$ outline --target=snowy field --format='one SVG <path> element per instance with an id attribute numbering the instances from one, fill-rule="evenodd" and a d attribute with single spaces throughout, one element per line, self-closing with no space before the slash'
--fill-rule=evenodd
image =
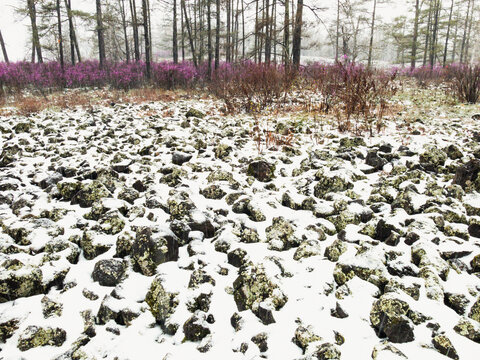
<path id="1" fill-rule="evenodd" d="M 425 115 L 401 131 L 393 119 L 379 136 L 356 138 L 335 132 L 327 123 L 321 126 L 293 114 L 285 117 L 224 116 L 220 110 L 222 104 L 213 100 L 187 99 L 170 102 L 135 105 L 120 104 L 88 110 L 45 111 L 29 118 L 13 116 L 1 117 L 0 211 L 0 359 L 274 359 L 452 359 L 474 360 L 480 352 L 480 120 L 470 113 L 456 119 Z M 263 133 L 267 129 L 294 136 L 289 146 L 257 144 L 251 132 Z"/>

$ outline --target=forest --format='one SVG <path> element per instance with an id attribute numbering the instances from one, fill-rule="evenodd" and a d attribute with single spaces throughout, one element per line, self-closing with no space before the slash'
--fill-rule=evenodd
<path id="1" fill-rule="evenodd" d="M 0 5 L 0 39 L 1 51 L 0 73 L 0 359 L 51 360 L 238 359 L 307 360 L 476 359 L 480 346 L 480 5 L 474 0 L 4 0 Z"/>

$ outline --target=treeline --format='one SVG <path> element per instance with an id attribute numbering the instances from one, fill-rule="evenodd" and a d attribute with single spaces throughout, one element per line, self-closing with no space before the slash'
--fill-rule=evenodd
<path id="1" fill-rule="evenodd" d="M 478 1 L 474 0 L 408 0 L 402 6 L 408 7 L 408 12 L 387 22 L 379 16 L 382 7 L 389 6 L 393 2 L 385 0 L 334 0 L 326 3 L 316 0 L 95 0 L 94 12 L 79 11 L 77 0 L 23 0 L 16 11 L 30 21 L 31 62 L 42 63 L 45 59 L 58 61 L 64 67 L 67 62 L 73 65 L 89 57 L 85 46 L 81 47 L 81 35 L 88 30 L 95 34 L 93 43 L 101 66 L 107 61 L 118 62 L 145 61 L 147 77 L 151 75 L 151 64 L 155 53 L 161 52 L 161 57 L 170 59 L 175 63 L 189 60 L 196 66 L 206 63 L 210 74 L 223 61 L 230 63 L 248 59 L 257 63 L 279 63 L 298 66 L 301 62 L 302 50 L 322 49 L 327 56 L 337 60 L 341 57 L 352 62 L 364 62 L 369 66 L 389 52 L 391 60 L 411 67 L 473 61 L 479 32 Z M 0 42 L 4 60 L 8 62 L 7 48 L 0 28 Z M 155 28 L 161 27 L 162 35 L 153 38 L 151 25 Z M 159 20 L 151 14 L 161 12 L 168 15 Z M 321 6 L 330 6 L 330 18 Z"/>

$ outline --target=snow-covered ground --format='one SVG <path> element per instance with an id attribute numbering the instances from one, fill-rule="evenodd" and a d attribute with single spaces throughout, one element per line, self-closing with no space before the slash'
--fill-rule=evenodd
<path id="1" fill-rule="evenodd" d="M 0 359 L 403 359 L 476 359 L 480 350 L 480 181 L 479 160 L 480 120 L 425 119 L 412 125 L 408 137 L 390 121 L 383 134 L 361 139 L 340 135 L 325 125 L 314 139 L 309 119 L 261 117 L 258 121 L 246 115 L 222 116 L 220 103 L 210 100 L 192 99 L 136 105 L 119 104 L 90 111 L 43 112 L 28 119 L 14 116 L 1 118 L 0 221 Z M 291 147 L 274 146 L 259 153 L 251 134 L 256 124 L 262 129 L 290 129 L 295 137 Z"/>

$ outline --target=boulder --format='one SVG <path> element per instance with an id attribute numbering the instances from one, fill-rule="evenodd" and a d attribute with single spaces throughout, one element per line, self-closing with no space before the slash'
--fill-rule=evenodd
<path id="1" fill-rule="evenodd" d="M 19 350 L 24 351 L 37 347 L 44 346 L 62 346 L 66 339 L 66 333 L 64 329 L 59 328 L 28 326 L 23 333 L 19 337 L 17 346 Z"/>
<path id="2" fill-rule="evenodd" d="M 122 280 L 125 273 L 126 268 L 125 264 L 122 260 L 114 259 L 104 259 L 106 260 L 101 260 L 96 263 L 93 270 L 92 275 L 93 280 L 97 282 L 103 286 L 115 286 L 119 284 Z"/>

